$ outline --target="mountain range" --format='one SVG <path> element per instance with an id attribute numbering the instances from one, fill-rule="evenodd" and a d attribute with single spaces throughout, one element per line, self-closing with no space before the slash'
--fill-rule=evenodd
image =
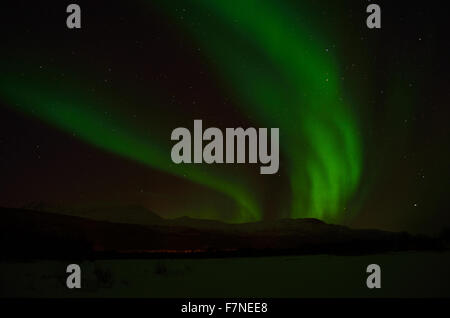
<path id="1" fill-rule="evenodd" d="M 310 218 L 300 219 L 282 219 L 274 221 L 237 224 L 230 224 L 217 221 L 196 219 L 185 217 L 174 219 L 165 219 L 143 208 L 132 207 L 109 207 L 67 211 L 60 213 L 24 209 L 0 208 L 1 221 L 0 226 L 0 244 L 4 258 L 23 258 L 28 259 L 69 258 L 174 257 L 208 257 L 292 255 L 325 253 L 330 254 L 359 254 L 415 250 L 436 250 L 445 249 L 445 241 L 441 238 L 414 235 L 404 232 L 399 233 L 370 229 L 353 229 L 340 225 L 328 224 L 322 221 Z"/>

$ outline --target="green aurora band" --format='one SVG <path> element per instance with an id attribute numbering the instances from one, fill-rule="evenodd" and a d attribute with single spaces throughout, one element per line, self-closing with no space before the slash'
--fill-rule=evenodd
<path id="1" fill-rule="evenodd" d="M 335 221 L 346 208 L 346 204 L 358 186 L 362 168 L 362 150 L 355 116 L 343 101 L 336 62 L 320 42 L 321 35 L 301 23 L 299 18 L 292 16 L 293 9 L 281 1 L 261 1 L 255 0 L 237 1 L 218 1 L 199 0 L 195 1 L 170 1 L 168 13 L 176 12 L 182 26 L 187 27 L 210 58 L 226 85 L 245 101 L 241 104 L 245 111 L 259 119 L 264 126 L 279 127 L 283 152 L 289 163 L 288 168 L 292 191 L 291 218 L 307 216 Z M 185 10 L 188 2 L 190 8 Z"/>
<path id="2" fill-rule="evenodd" d="M 356 117 L 349 106 L 343 101 L 336 62 L 320 43 L 320 34 L 316 34 L 291 14 L 287 5 L 276 1 L 258 1 L 254 0 L 238 1 L 181 1 L 175 0 L 158 4 L 162 10 L 180 21 L 180 28 L 187 28 L 217 72 L 226 91 L 236 95 L 240 101 L 239 106 L 263 127 L 280 127 L 280 143 L 286 171 L 290 182 L 292 197 L 289 207 L 291 217 L 312 217 L 328 220 L 337 220 L 358 186 L 362 168 L 362 152 Z M 242 174 L 230 172 L 228 164 L 226 169 L 204 165 L 177 165 L 170 163 L 170 136 L 149 135 L 144 133 L 124 116 L 117 116 L 108 121 L 104 121 L 104 113 L 110 109 L 102 106 L 118 103 L 112 97 L 96 98 L 82 93 L 74 86 L 57 84 L 54 79 L 43 79 L 38 76 L 21 77 L 15 72 L 4 71 L 0 79 L 0 98 L 25 113 L 39 118 L 99 148 L 144 164 L 161 171 L 190 180 L 226 195 L 236 203 L 236 211 L 231 218 L 217 216 L 215 211 L 205 211 L 204 218 L 226 219 L 233 222 L 257 221 L 264 218 L 263 208 L 254 181 Z M 170 125 L 171 112 L 166 111 L 148 122 L 148 127 L 158 127 L 158 122 L 163 121 Z M 192 8 L 183 12 L 183 20 L 178 19 L 180 9 L 188 5 Z"/>
<path id="3" fill-rule="evenodd" d="M 105 112 L 111 111 L 111 107 L 103 107 L 94 99 L 74 88 L 75 85 L 62 85 L 50 80 L 43 84 L 39 79 L 25 80 L 11 74 L 7 79 L 0 80 L 0 96 L 19 110 L 43 120 L 99 148 L 133 160 L 164 172 L 181 177 L 211 188 L 228 196 L 235 201 L 237 209 L 233 221 L 238 222 L 255 221 L 261 218 L 260 208 L 257 204 L 256 200 L 249 190 L 251 186 L 245 184 L 245 180 L 240 182 L 228 175 L 217 170 L 196 165 L 176 165 L 171 162 L 170 155 L 169 138 L 166 136 L 159 138 L 156 131 L 152 131 L 151 136 L 146 134 L 128 120 L 126 114 L 117 114 L 105 121 Z M 157 117 L 146 122 L 151 127 L 155 127 L 163 117 L 170 117 L 170 114 L 159 113 Z M 114 105 L 114 99 L 106 97 L 108 106 Z M 203 214 L 205 218 L 214 214 L 210 212 Z"/>

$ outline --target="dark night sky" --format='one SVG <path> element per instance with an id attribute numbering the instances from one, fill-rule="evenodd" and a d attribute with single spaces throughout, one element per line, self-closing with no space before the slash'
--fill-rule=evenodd
<path id="1" fill-rule="evenodd" d="M 439 1 L 431 1 L 416 7 L 412 1 L 378 1 L 382 8 L 382 30 L 368 30 L 365 25 L 367 1 L 271 1 L 252 9 L 252 0 L 242 1 L 237 11 L 227 5 L 175 0 L 166 5 L 163 1 L 131 1 L 122 3 L 78 1 L 82 9 L 82 30 L 68 30 L 65 25 L 67 1 L 11 2 L 1 11 L 0 96 L 0 205 L 19 207 L 38 202 L 66 207 L 139 204 L 165 217 L 190 216 L 237 222 L 286 217 L 316 217 L 353 226 L 417 232 L 435 232 L 450 224 L 449 195 L 449 117 L 448 42 Z M 260 175 L 255 165 L 174 166 L 170 159 L 170 132 L 177 127 L 192 127 L 193 119 L 202 119 L 207 127 L 280 127 L 280 172 L 275 175 Z"/>

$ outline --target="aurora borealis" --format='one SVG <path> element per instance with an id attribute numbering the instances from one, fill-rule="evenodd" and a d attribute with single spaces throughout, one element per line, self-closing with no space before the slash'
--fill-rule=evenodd
<path id="1" fill-rule="evenodd" d="M 328 218 L 341 212 L 358 184 L 362 167 L 361 148 L 355 116 L 344 102 L 339 80 L 338 68 L 332 56 L 325 51 L 326 46 L 318 41 L 321 37 L 320 33 L 309 32 L 308 27 L 298 22 L 302 17 L 291 17 L 289 6 L 283 3 L 250 1 L 194 1 L 198 5 L 191 8 L 183 19 L 201 41 L 208 56 L 215 58 L 220 73 L 224 75 L 228 83 L 245 102 L 241 104 L 247 111 L 264 124 L 273 127 L 282 127 L 284 152 L 287 159 L 289 179 L 293 198 L 290 210 L 290 217 L 305 217 Z M 201 21 L 202 27 L 197 27 L 191 20 Z M 194 18 L 189 16 L 189 12 L 200 15 Z M 225 38 L 223 30 L 227 30 Z M 252 11 L 257 6 L 257 12 Z"/>
<path id="2" fill-rule="evenodd" d="M 356 2 L 343 5 L 322 1 L 222 1 L 192 0 L 155 1 L 143 0 L 128 4 L 80 3 L 83 14 L 82 30 L 64 29 L 64 3 L 40 8 L 46 19 L 29 16 L 9 21 L 18 36 L 2 30 L 4 50 L 0 53 L 0 110 L 4 115 L 1 142 L 3 185 L 10 184 L 0 204 L 18 206 L 38 201 L 51 205 L 76 206 L 103 204 L 139 204 L 165 217 L 188 216 L 232 222 L 246 222 L 288 217 L 312 217 L 332 222 L 397 229 L 421 230 L 421 223 L 428 223 L 427 230 L 438 227 L 429 218 L 442 217 L 446 181 L 440 179 L 448 170 L 443 164 L 448 157 L 443 126 L 441 84 L 433 86 L 426 78 L 438 68 L 432 63 L 440 56 L 434 45 L 439 38 L 434 27 L 392 28 L 392 14 L 386 17 L 386 32 L 364 29 L 365 7 Z M 226 127 L 276 127 L 280 129 L 280 171 L 274 176 L 259 175 L 257 167 L 249 165 L 175 165 L 170 159 L 170 132 L 177 127 L 191 127 L 194 119 L 202 119 L 205 126 Z M 20 11 L 26 5 L 19 2 L 15 11 Z M 8 137 L 8 131 L 24 138 Z M 445 156 L 436 157 L 445 148 Z M 409 55 L 413 48 L 417 55 Z"/>

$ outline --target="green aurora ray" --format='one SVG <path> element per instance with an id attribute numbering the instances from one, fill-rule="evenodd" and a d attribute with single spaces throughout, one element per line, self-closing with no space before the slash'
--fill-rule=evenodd
<path id="1" fill-rule="evenodd" d="M 344 102 L 339 81 L 338 66 L 332 55 L 325 51 L 326 45 L 321 45 L 321 35 L 301 23 L 301 19 L 292 15 L 293 9 L 281 1 L 261 1 L 255 0 L 237 1 L 218 1 L 199 0 L 195 1 L 172 1 L 166 4 L 183 27 L 187 27 L 216 68 L 226 86 L 246 102 L 239 104 L 250 114 L 257 117 L 263 125 L 280 128 L 281 147 L 289 165 L 288 169 L 292 192 L 291 217 L 307 216 L 330 220 L 337 219 L 359 184 L 362 167 L 361 143 L 356 117 Z"/>

